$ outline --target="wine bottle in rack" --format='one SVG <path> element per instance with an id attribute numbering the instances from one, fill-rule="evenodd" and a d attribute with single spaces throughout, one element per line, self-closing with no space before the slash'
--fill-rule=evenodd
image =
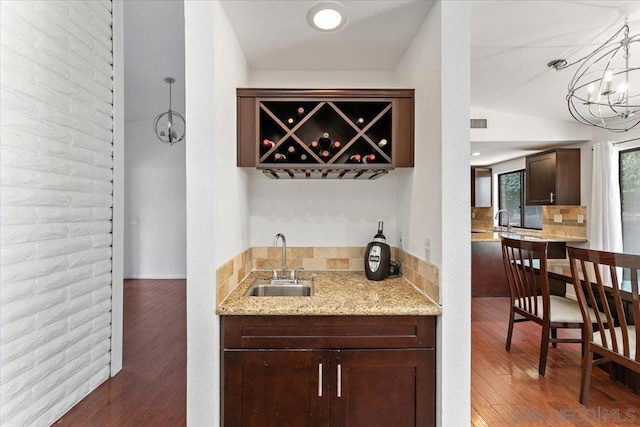
<path id="1" fill-rule="evenodd" d="M 262 141 L 262 145 L 265 150 L 268 150 L 272 148 L 275 144 L 274 142 L 266 138 Z"/>
<path id="2" fill-rule="evenodd" d="M 292 161 L 297 158 L 300 159 L 301 157 L 301 153 L 299 153 L 303 150 L 298 150 L 298 148 L 292 145 L 287 148 L 287 155 L 290 161 Z"/>
<path id="3" fill-rule="evenodd" d="M 289 117 L 286 119 L 286 123 L 290 128 L 294 126 L 296 122 L 296 119 L 293 117 Z"/>
<path id="4" fill-rule="evenodd" d="M 326 161 L 327 160 L 331 157 L 331 154 L 329 150 L 321 150 L 319 154 L 322 159 Z"/>
<path id="5" fill-rule="evenodd" d="M 356 153 L 356 154 L 351 155 L 347 160 L 348 163 L 361 163 L 362 157 L 361 159 L 361 155 Z"/>
<path id="6" fill-rule="evenodd" d="M 287 161 L 285 160 L 287 159 L 285 155 L 280 153 L 276 153 L 274 156 L 274 161 L 279 162 Z"/>
<path id="7" fill-rule="evenodd" d="M 365 121 L 363 117 L 359 117 L 356 119 L 356 123 L 359 127 L 363 127 Z"/>
<path id="8" fill-rule="evenodd" d="M 331 139 L 328 132 L 324 132 L 320 138 L 319 137 L 318 142 L 320 146 L 323 150 L 326 150 L 330 148 L 331 144 Z"/>
<path id="9" fill-rule="evenodd" d="M 298 117 L 303 117 L 305 114 L 305 110 L 302 106 L 297 109 L 297 113 Z"/>
<path id="10" fill-rule="evenodd" d="M 331 144 L 330 149 L 330 150 L 334 152 L 338 152 L 342 147 L 342 145 L 340 141 L 335 141 Z"/>
<path id="11" fill-rule="evenodd" d="M 310 149 L 316 153 L 319 153 L 320 149 L 320 147 L 317 141 L 313 140 L 309 145 Z"/>
<path id="12" fill-rule="evenodd" d="M 377 145 L 381 148 L 383 148 L 388 145 L 388 140 L 384 138 L 380 140 Z"/>
<path id="13" fill-rule="evenodd" d="M 363 157 L 362 159 L 362 163 L 371 163 L 375 161 L 376 159 L 376 158 L 375 154 L 370 154 L 368 155 Z"/>
<path id="14" fill-rule="evenodd" d="M 304 150 L 298 150 L 298 148 L 292 145 L 287 148 L 287 153 L 286 155 L 289 160 L 289 162 L 293 162 L 297 160 L 304 161 L 306 161 L 308 157 Z"/>

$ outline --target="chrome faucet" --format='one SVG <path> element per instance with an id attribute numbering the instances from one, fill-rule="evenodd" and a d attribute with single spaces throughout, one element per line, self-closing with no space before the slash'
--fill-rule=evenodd
<path id="1" fill-rule="evenodd" d="M 279 238 L 282 242 L 282 270 L 281 277 L 282 279 L 286 279 L 286 240 L 285 236 L 281 233 L 279 233 L 275 235 L 273 245 L 277 247 Z"/>
<path id="2" fill-rule="evenodd" d="M 506 209 L 502 209 L 498 210 L 495 216 L 495 219 L 498 219 L 498 225 L 500 225 L 502 229 L 501 221 L 500 220 L 501 216 L 500 216 L 502 212 L 506 212 L 507 216 L 507 231 L 510 231 L 511 229 L 510 218 L 510 214 L 508 210 Z"/>

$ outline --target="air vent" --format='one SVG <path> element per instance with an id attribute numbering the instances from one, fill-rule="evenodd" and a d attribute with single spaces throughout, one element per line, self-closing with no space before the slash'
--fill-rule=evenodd
<path id="1" fill-rule="evenodd" d="M 486 129 L 487 127 L 487 119 L 470 119 L 470 125 L 471 129 Z"/>

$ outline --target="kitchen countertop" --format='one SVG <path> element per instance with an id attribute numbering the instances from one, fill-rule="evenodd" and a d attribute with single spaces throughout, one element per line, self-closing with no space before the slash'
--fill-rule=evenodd
<path id="1" fill-rule="evenodd" d="M 565 236 L 548 234 L 541 231 L 514 229 L 509 232 L 505 232 L 493 230 L 477 229 L 472 229 L 471 238 L 471 242 L 498 242 L 501 240 L 501 236 L 518 239 L 537 241 L 558 242 L 587 242 L 587 238 Z"/>
<path id="2" fill-rule="evenodd" d="M 217 308 L 216 313 L 220 315 L 437 315 L 441 314 L 441 307 L 417 289 L 402 277 L 388 278 L 382 281 L 369 281 L 363 272 L 344 272 L 321 271 L 299 273 L 299 280 L 313 278 L 314 282 L 314 295 L 305 297 L 249 297 L 244 294 L 256 278 L 269 279 L 269 272 L 251 272 L 238 286 Z"/>

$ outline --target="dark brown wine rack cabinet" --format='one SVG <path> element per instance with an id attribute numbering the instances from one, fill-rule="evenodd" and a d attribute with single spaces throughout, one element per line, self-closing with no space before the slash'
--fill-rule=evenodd
<path id="1" fill-rule="evenodd" d="M 271 178 L 366 179 L 376 179 L 396 167 L 414 167 L 414 89 L 241 89 L 237 91 L 237 132 L 238 138 L 237 165 L 241 167 L 256 167 Z M 328 156 L 321 155 L 321 150 L 312 149 L 312 141 L 321 141 L 323 133 L 327 133 L 332 143 L 339 141 L 340 146 L 331 150 L 327 147 L 321 147 L 330 152 Z M 367 158 L 368 162 L 356 162 L 356 155 Z"/>

